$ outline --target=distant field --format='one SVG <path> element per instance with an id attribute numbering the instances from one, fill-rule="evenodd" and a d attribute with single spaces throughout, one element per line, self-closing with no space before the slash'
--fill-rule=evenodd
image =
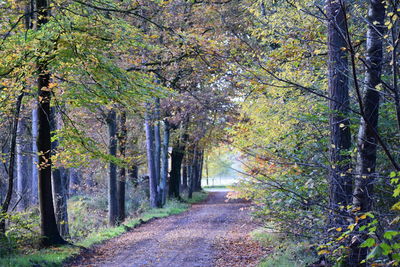
<path id="1" fill-rule="evenodd" d="M 216 178 L 209 178 L 207 183 L 207 179 L 203 178 L 201 183 L 203 188 L 210 187 L 220 187 L 220 186 L 224 187 L 229 186 L 237 182 L 237 178 L 225 177 L 218 177 Z"/>
<path id="2" fill-rule="evenodd" d="M 231 185 L 217 185 L 215 186 L 204 186 L 202 187 L 206 189 L 209 188 L 226 188 Z"/>

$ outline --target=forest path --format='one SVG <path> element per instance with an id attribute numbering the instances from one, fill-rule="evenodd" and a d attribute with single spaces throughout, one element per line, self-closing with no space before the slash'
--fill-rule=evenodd
<path id="1" fill-rule="evenodd" d="M 259 259 L 264 253 L 263 249 L 249 238 L 248 233 L 258 226 L 250 219 L 250 203 L 240 200 L 227 199 L 228 191 L 224 192 L 210 192 L 206 201 L 202 203 L 193 205 L 190 210 L 181 214 L 155 220 L 141 226 L 117 238 L 111 240 L 94 248 L 94 252 L 82 257 L 76 262 L 69 266 L 124 267 L 141 267 L 147 266 L 168 267 L 172 266 L 187 267 L 220 266 L 255 266 Z"/>

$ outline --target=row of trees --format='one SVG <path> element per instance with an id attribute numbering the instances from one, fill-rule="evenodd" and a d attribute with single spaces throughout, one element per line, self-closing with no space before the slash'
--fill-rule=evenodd
<path id="1" fill-rule="evenodd" d="M 243 180 L 241 188 L 245 195 L 257 200 L 263 208 L 259 210 L 259 215 L 275 222 L 275 226 L 298 237 L 321 239 L 318 253 L 347 266 L 364 266 L 374 263 L 397 264 L 399 260 L 398 241 L 398 222 L 396 200 L 398 161 L 398 56 L 398 1 L 352 1 L 338 0 L 316 1 L 260 1 L 243 7 L 252 14 L 253 24 L 249 29 L 248 35 L 243 37 L 253 52 L 252 57 L 254 64 L 241 63 L 246 74 L 255 80 L 245 82 L 252 91 L 248 99 L 242 106 L 243 117 L 232 132 L 236 137 L 232 144 L 242 151 L 247 178 Z"/>
<path id="2" fill-rule="evenodd" d="M 2 235 L 6 233 L 10 216 L 17 205 L 22 209 L 38 203 L 40 207 L 42 246 L 63 244 L 68 236 L 68 197 L 80 191 L 98 191 L 107 180 L 108 224 L 112 226 L 123 222 L 126 216 L 126 183 L 140 184 L 139 176 L 148 177 L 150 207 L 163 207 L 168 196 L 180 199 L 183 190 L 187 190 L 190 198 L 194 190 L 200 190 L 204 155 L 233 115 L 233 84 L 227 73 L 227 68 L 220 59 L 230 47 L 220 42 L 228 39 L 215 23 L 221 15 L 214 4 L 182 1 L 161 2 L 157 1 L 32 1 L 6 1 L 1 3 L 2 30 L 0 73 L 2 81 L 1 96 L 2 158 L 4 165 L 1 192 L 2 198 L 0 223 Z"/>

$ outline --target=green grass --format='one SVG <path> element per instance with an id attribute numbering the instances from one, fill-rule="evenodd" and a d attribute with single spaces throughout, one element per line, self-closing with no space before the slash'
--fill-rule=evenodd
<path id="1" fill-rule="evenodd" d="M 189 209 L 190 205 L 205 200 L 208 194 L 205 192 L 195 192 L 192 199 L 184 199 L 186 203 L 179 202 L 174 200 L 169 201 L 163 209 L 151 209 L 142 214 L 140 217 L 128 219 L 123 225 L 117 227 L 100 229 L 99 231 L 89 235 L 84 239 L 76 243 L 75 245 L 87 248 L 118 236 L 139 225 L 152 219 L 166 217 L 172 215 L 181 213 Z M 0 267 L 26 267 L 37 266 L 56 267 L 61 266 L 68 259 L 79 254 L 81 250 L 80 248 L 72 246 L 62 246 L 49 249 L 46 249 L 35 251 L 31 254 L 25 255 L 18 254 L 9 256 L 4 258 L 0 258 Z"/>
<path id="2" fill-rule="evenodd" d="M 208 194 L 207 192 L 203 191 L 199 192 L 194 192 L 191 199 L 187 198 L 188 197 L 183 197 L 183 199 L 186 203 L 191 204 L 193 204 L 198 203 L 203 201 L 207 198 Z"/>
<path id="3" fill-rule="evenodd" d="M 33 254 L 29 255 L 13 255 L 9 257 L 5 258 L 0 258 L 0 266 L 8 267 L 12 267 L 16 266 L 20 267 L 43 266 L 55 267 L 62 266 L 62 264 L 65 260 L 73 255 L 77 255 L 80 251 L 80 249 L 76 247 L 66 246 L 58 247 L 49 249 L 45 249 L 37 251 Z"/>
<path id="4" fill-rule="evenodd" d="M 272 233 L 270 231 L 261 228 L 256 230 L 251 233 L 252 238 L 256 240 L 266 247 L 274 247 L 274 252 L 268 255 L 260 262 L 259 267 L 273 267 L 277 266 L 288 267 L 300 267 L 307 266 L 312 263 L 316 261 L 316 257 L 315 252 L 313 252 L 309 243 L 302 241 L 296 241 L 291 239 L 284 234 Z"/>
<path id="5" fill-rule="evenodd" d="M 228 188 L 231 186 L 229 185 L 216 185 L 212 186 L 210 185 L 208 186 L 203 186 L 204 189 L 223 189 Z"/>

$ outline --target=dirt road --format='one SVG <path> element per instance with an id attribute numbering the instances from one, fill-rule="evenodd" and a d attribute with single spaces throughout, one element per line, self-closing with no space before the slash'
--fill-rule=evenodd
<path id="1" fill-rule="evenodd" d="M 211 192 L 208 198 L 204 203 L 193 205 L 189 211 L 181 214 L 155 220 L 139 227 L 123 235 L 95 248 L 93 253 L 90 253 L 69 266 L 134 267 L 150 266 L 165 267 L 173 266 L 186 267 L 221 266 L 254 266 L 263 253 L 262 248 L 250 240 L 247 234 L 257 226 L 251 220 L 249 214 L 249 203 L 239 200 L 230 200 L 226 199 L 227 192 Z"/>

